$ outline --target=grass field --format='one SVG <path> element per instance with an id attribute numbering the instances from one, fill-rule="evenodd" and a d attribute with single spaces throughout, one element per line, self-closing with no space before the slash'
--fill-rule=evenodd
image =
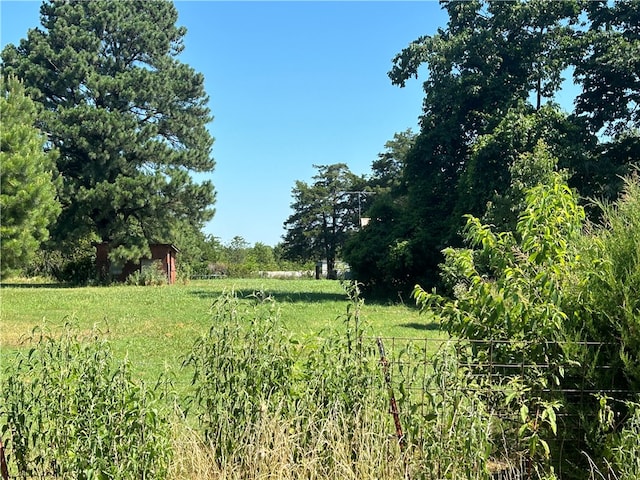
<path id="1" fill-rule="evenodd" d="M 56 284 L 16 282 L 3 284 L 0 290 L 0 345 L 3 355 L 16 348 L 24 348 L 23 340 L 37 327 L 45 326 L 55 332 L 68 321 L 82 331 L 98 328 L 110 342 L 116 356 L 128 358 L 135 373 L 145 380 L 154 381 L 161 372 L 168 371 L 177 375 L 179 383 L 187 381 L 180 373 L 180 364 L 196 338 L 207 331 L 211 325 L 210 309 L 214 301 L 224 292 L 234 291 L 249 302 L 253 293 L 258 292 L 275 300 L 285 326 L 300 339 L 315 335 L 327 328 L 341 329 L 348 302 L 344 288 L 339 282 L 318 280 L 233 279 L 192 281 L 185 285 L 150 287 L 123 286 L 67 288 Z M 441 336 L 434 318 L 422 316 L 412 304 L 390 304 L 368 303 L 366 299 L 360 316 L 370 327 L 371 336 L 406 337 Z"/>

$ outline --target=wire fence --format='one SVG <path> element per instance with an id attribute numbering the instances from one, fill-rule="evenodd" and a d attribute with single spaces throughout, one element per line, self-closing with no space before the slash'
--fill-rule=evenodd
<path id="1" fill-rule="evenodd" d="M 423 338 L 377 337 L 372 340 L 383 347 L 392 384 L 396 388 L 410 389 L 424 401 L 429 392 L 438 387 L 433 381 L 434 366 L 443 361 L 443 357 L 455 362 L 455 367 L 466 371 L 478 381 L 465 385 L 465 389 L 489 393 L 516 379 L 524 380 L 542 377 L 546 379 L 538 392 L 552 396 L 579 398 L 583 401 L 603 396 L 616 400 L 625 401 L 640 393 L 630 388 L 620 388 L 622 364 L 618 357 L 617 345 L 600 342 L 546 342 L 542 345 L 524 341 L 494 340 L 459 340 L 443 338 Z"/>
<path id="2" fill-rule="evenodd" d="M 522 412 L 507 401 L 510 395 L 521 394 L 524 402 L 534 398 L 549 404 L 555 402 L 557 433 L 553 439 L 556 451 L 575 453 L 587 448 L 585 444 L 585 431 L 595 428 L 602 419 L 603 407 L 613 405 L 619 415 L 624 415 L 625 401 L 637 400 L 639 392 L 629 387 L 622 373 L 623 369 L 617 345 L 598 342 L 535 342 L 496 340 L 457 340 L 445 338 L 409 338 L 389 337 L 371 339 L 377 346 L 390 397 L 390 412 L 393 416 L 398 436 L 418 420 L 432 418 L 435 409 L 448 401 L 452 404 L 463 395 L 479 397 L 490 412 L 508 429 L 515 433 L 523 423 Z M 512 467 L 508 475 L 500 478 L 521 478 L 522 462 L 519 467 Z"/>

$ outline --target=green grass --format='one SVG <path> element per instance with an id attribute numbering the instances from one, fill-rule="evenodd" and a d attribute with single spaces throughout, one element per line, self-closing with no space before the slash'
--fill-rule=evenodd
<path id="1" fill-rule="evenodd" d="M 5 283 L 0 290 L 0 346 L 5 353 L 15 348 L 24 348 L 22 341 L 35 328 L 44 325 L 56 333 L 65 322 L 73 323 L 81 331 L 88 331 L 95 326 L 102 331 L 111 344 L 117 357 L 128 358 L 136 374 L 147 381 L 155 381 L 162 371 L 175 372 L 179 385 L 189 381 L 180 370 L 182 359 L 189 351 L 196 338 L 207 331 L 211 325 L 210 309 L 215 299 L 224 292 L 235 291 L 241 297 L 248 297 L 254 292 L 259 291 L 275 300 L 285 325 L 294 335 L 302 340 L 307 336 L 312 336 L 327 328 L 341 328 L 348 302 L 343 286 L 337 281 L 312 280 L 233 279 L 194 281 L 186 285 L 151 287 L 124 286 L 67 288 L 55 284 Z M 441 336 L 437 324 L 432 317 L 421 316 L 412 305 L 367 303 L 366 299 L 361 313 L 362 319 L 370 325 L 370 336 L 409 337 Z"/>

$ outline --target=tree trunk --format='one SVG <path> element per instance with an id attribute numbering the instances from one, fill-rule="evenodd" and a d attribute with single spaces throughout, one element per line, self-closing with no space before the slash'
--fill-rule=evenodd
<path id="1" fill-rule="evenodd" d="M 335 258 L 327 258 L 327 279 L 332 280 L 336 280 L 337 278 L 337 271 L 335 267 Z"/>

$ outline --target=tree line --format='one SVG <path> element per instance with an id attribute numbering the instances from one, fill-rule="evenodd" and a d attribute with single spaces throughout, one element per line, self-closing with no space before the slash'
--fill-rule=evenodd
<path id="1" fill-rule="evenodd" d="M 424 71 L 424 97 L 419 132 L 398 132 L 373 162 L 370 175 L 355 176 L 345 163 L 319 166 L 311 184 L 298 180 L 293 189 L 292 215 L 286 220 L 283 241 L 276 249 L 284 260 L 307 263 L 326 258 L 331 275 L 338 258 L 346 261 L 367 290 L 393 294 L 410 291 L 414 285 L 439 286 L 443 248 L 462 245 L 463 214 L 471 214 L 504 230 L 514 230 L 526 188 L 544 180 L 544 161 L 533 153 L 543 141 L 594 220 L 600 213 L 587 199 L 616 199 L 622 186 L 621 177 L 639 157 L 640 2 L 617 2 L 491 2 L 475 0 L 468 2 L 441 2 L 450 19 L 436 34 L 415 39 L 393 59 L 389 79 L 400 88 Z M 171 2 L 46 1 L 41 5 L 41 28 L 30 29 L 18 45 L 8 45 L 2 52 L 2 182 L 0 194 L 2 213 L 2 277 L 6 277 L 34 261 L 39 269 L 75 277 L 88 270 L 94 242 L 110 242 L 113 262 L 136 261 L 149 253 L 149 243 L 175 243 L 183 253 L 183 259 L 201 258 L 208 249 L 202 227 L 214 215 L 215 189 L 209 181 L 197 182 L 192 174 L 210 172 L 216 165 L 211 155 L 213 139 L 205 127 L 211 119 L 203 76 L 179 60 L 186 29 L 177 25 L 177 11 Z M 557 103 L 568 82 L 577 92 L 572 111 L 564 111 Z"/>
<path id="2" fill-rule="evenodd" d="M 400 88 L 425 70 L 423 111 L 418 134 L 407 131 L 395 135 L 372 165 L 371 174 L 362 177 L 351 174 L 345 164 L 320 166 L 312 186 L 298 181 L 293 190 L 293 214 L 285 222 L 284 250 L 293 259 L 313 255 L 339 256 L 349 264 L 355 277 L 370 291 L 394 295 L 410 291 L 417 282 L 426 287 L 443 286 L 440 270 L 444 248 L 463 246 L 464 214 L 471 214 L 502 231 L 514 231 L 527 188 L 548 180 L 549 155 L 558 159 L 556 170 L 566 172 L 569 186 L 579 194 L 591 220 L 597 220 L 600 214 L 592 199 L 615 201 L 621 190 L 623 177 L 640 157 L 640 2 L 571 2 L 489 2 L 485 1 L 441 2 L 450 19 L 435 35 L 419 37 L 395 56 L 388 77 Z M 577 91 L 571 112 L 558 105 L 561 92 Z M 370 221 L 365 228 L 359 223 L 358 210 Z M 360 191 L 371 194 L 352 196 L 336 192 Z"/>
<path id="3" fill-rule="evenodd" d="M 252 245 L 241 236 L 236 236 L 226 243 L 221 242 L 217 237 L 207 235 L 198 250 L 191 259 L 188 265 L 189 275 L 194 277 L 225 276 L 239 278 L 255 277 L 266 271 L 294 271 L 313 272 L 314 268 L 313 262 L 294 262 L 285 258 L 281 245 L 271 246 L 258 241 Z"/>

